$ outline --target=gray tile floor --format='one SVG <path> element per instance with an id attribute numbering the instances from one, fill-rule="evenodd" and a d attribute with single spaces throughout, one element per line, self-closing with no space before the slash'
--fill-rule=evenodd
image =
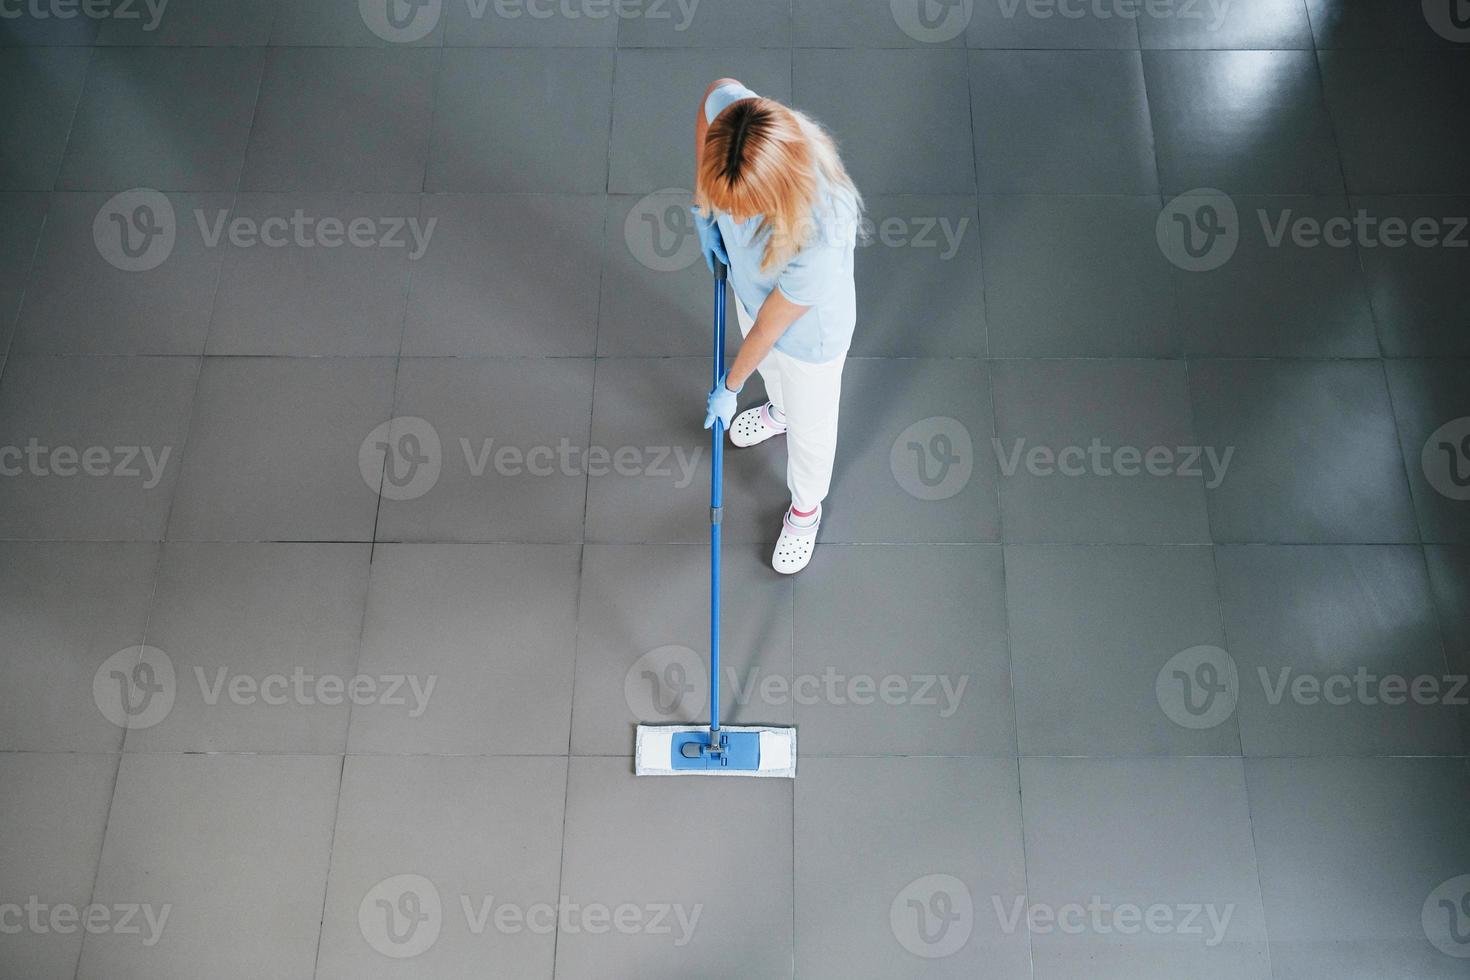
<path id="1" fill-rule="evenodd" d="M 96 18 L 67 3 L 8 5 L 0 29 L 0 977 L 16 979 L 993 977 L 999 980 L 1369 980 L 1470 977 L 1470 251 L 1470 35 L 1445 4 L 1392 0 L 1238 0 L 1228 5 L 896 0 L 567 0 L 171 0 L 156 23 L 143 3 Z M 871 209 L 835 487 L 815 564 L 791 581 L 765 565 L 785 491 L 779 445 L 729 456 L 725 713 L 733 721 L 798 725 L 802 750 L 798 780 L 635 780 L 632 725 L 704 717 L 707 448 L 697 424 L 707 376 L 709 286 L 685 216 L 696 95 L 725 73 L 809 110 L 833 129 Z"/>

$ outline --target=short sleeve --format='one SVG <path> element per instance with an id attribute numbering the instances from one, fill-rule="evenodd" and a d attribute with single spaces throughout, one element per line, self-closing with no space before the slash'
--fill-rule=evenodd
<path id="1" fill-rule="evenodd" d="M 854 244 L 851 236 L 843 233 L 845 229 L 840 224 L 823 226 L 818 235 L 790 260 L 779 275 L 776 286 L 791 302 L 804 306 L 815 306 L 828 296 L 836 283 L 841 282 L 847 275 L 847 257 Z"/>
<path id="2" fill-rule="evenodd" d="M 708 96 L 705 103 L 706 122 L 713 122 L 720 112 L 734 102 L 745 99 L 758 97 L 756 93 L 742 85 L 734 82 L 728 82 L 715 88 Z"/>

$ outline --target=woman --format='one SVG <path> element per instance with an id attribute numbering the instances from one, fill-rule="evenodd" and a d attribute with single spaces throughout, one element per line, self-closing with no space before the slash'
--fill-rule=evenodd
<path id="1" fill-rule="evenodd" d="M 776 571 L 789 575 L 803 569 L 811 559 L 830 482 L 837 439 L 841 378 L 855 323 L 853 255 L 863 204 L 828 135 L 804 114 L 752 92 L 735 79 L 722 78 L 707 89 L 697 117 L 695 219 L 707 263 L 717 258 L 727 264 L 744 344 L 724 376 L 707 397 L 706 429 L 719 417 L 736 447 L 748 447 L 785 434 L 788 454 L 787 481 L 792 498 L 771 560 Z M 760 372 L 768 400 L 736 415 L 737 397 L 751 373 Z"/>

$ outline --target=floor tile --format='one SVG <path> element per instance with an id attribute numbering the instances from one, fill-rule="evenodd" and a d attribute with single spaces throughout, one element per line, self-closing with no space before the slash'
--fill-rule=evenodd
<path id="1" fill-rule="evenodd" d="M 112 655 L 142 643 L 158 554 L 155 544 L 27 542 L 0 543 L 0 631 L 8 638 L 2 660 L 8 682 L 0 692 L 0 751 L 118 752 L 123 745 L 123 730 L 101 713 L 92 693 L 97 674 Z"/>
<path id="2" fill-rule="evenodd" d="M 982 225 L 973 200 L 967 196 L 870 196 L 866 199 L 867 239 L 855 252 L 855 275 L 860 322 L 854 334 L 852 351 L 855 356 L 983 356 L 986 352 L 985 299 L 981 269 Z"/>
<path id="3" fill-rule="evenodd" d="M 49 197 L 42 193 L 0 192 L 0 349 L 8 349 L 15 321 L 21 306 L 22 298 L 47 213 Z"/>
<path id="4" fill-rule="evenodd" d="M 269 52 L 242 182 L 245 191 L 335 190 L 419 192 L 423 187 L 433 110 L 433 87 L 440 54 L 419 50 L 276 49 Z"/>
<path id="5" fill-rule="evenodd" d="M 609 195 L 603 228 L 602 265 L 597 332 L 598 354 L 605 356 L 708 356 L 711 345 L 712 315 L 712 288 L 710 271 L 702 260 L 697 235 L 689 210 L 693 195 L 688 189 L 644 195 Z M 739 336 L 733 312 L 727 315 L 727 337 Z"/>
<path id="6" fill-rule="evenodd" d="M 600 454 L 587 482 L 586 533 L 588 541 L 637 543 L 652 542 L 702 543 L 709 540 L 710 467 L 711 437 L 702 427 L 703 394 L 711 385 L 709 355 L 698 357 L 600 360 L 597 366 L 590 445 Z M 785 448 L 778 442 L 745 452 L 727 446 L 724 455 L 724 537 L 727 542 L 774 544 L 789 495 L 785 486 Z M 758 376 L 747 383 L 746 396 L 753 405 L 761 389 Z M 681 399 L 668 397 L 666 392 L 696 392 Z"/>
<path id="7" fill-rule="evenodd" d="M 1239 710 L 1242 747 L 1246 756 L 1461 754 L 1465 749 L 1458 726 L 1470 713 L 1447 703 L 1446 665 L 1423 557 L 1418 546 L 1254 546 L 1218 548 L 1217 559 L 1229 652 L 1238 666 L 1241 682 Z M 1408 695 L 1421 678 L 1436 689 L 1418 697 Z"/>
<path id="8" fill-rule="evenodd" d="M 793 785 L 785 779 L 686 779 L 633 777 L 627 759 L 573 758 L 569 780 L 561 892 L 572 902 L 612 907 L 627 904 L 640 908 L 632 933 L 561 928 L 557 941 L 557 977 L 662 976 L 740 977 L 755 980 L 791 976 L 793 952 L 792 841 Z M 723 826 L 739 828 L 740 847 L 708 847 L 708 822 L 689 818 L 698 813 L 719 814 Z"/>
<path id="9" fill-rule="evenodd" d="M 1237 237 L 1205 239 L 1204 269 L 1198 272 L 1180 252 L 1168 253 L 1183 260 L 1172 272 L 1181 307 L 1180 321 L 1184 348 L 1188 353 L 1251 356 L 1377 357 L 1372 310 L 1359 263 L 1361 253 L 1349 228 L 1354 215 L 1345 198 L 1236 196 L 1226 202 L 1212 195 L 1183 197 L 1168 203 L 1158 231 L 1171 248 L 1185 248 L 1184 235 L 1197 247 L 1206 221 L 1202 208 L 1214 207 L 1227 223 L 1230 207 L 1235 207 Z"/>
<path id="10" fill-rule="evenodd" d="M 688 49 L 631 49 L 618 51 L 613 88 L 613 111 L 607 191 L 642 194 L 657 190 L 693 187 L 692 120 L 700 108 L 699 95 L 714 79 L 737 76 L 754 91 L 782 102 L 791 101 L 791 53 L 777 50 L 692 48 Z"/>
<path id="11" fill-rule="evenodd" d="M 391 758 L 354 756 L 347 759 L 333 847 L 318 978 L 356 978 L 390 972 L 396 977 L 477 978 L 486 976 L 551 977 L 565 786 L 567 760 L 515 758 Z M 440 900 L 428 919 L 404 922 L 399 914 L 405 896 Z"/>
<path id="12" fill-rule="evenodd" d="M 1377 362 L 1281 361 L 1198 361 L 1189 366 L 1195 426 L 1202 444 L 1235 450 L 1228 477 L 1208 492 L 1212 536 L 1216 542 L 1339 543 L 1411 542 L 1418 539 L 1382 369 Z"/>
<path id="13" fill-rule="evenodd" d="M 1446 653 L 1452 670 L 1465 671 L 1470 668 L 1470 586 L 1470 547 L 1431 545 L 1425 548 L 1427 561 Z"/>
<path id="14" fill-rule="evenodd" d="M 1139 43 L 1136 16 L 1121 16 L 1126 6 L 1080 4 L 1068 6 L 1023 0 L 976 0 L 967 30 L 967 43 L 970 48 L 1035 49 L 1138 49 Z"/>
<path id="15" fill-rule="evenodd" d="M 219 355 L 364 356 L 398 354 L 410 273 L 435 245 L 436 228 L 421 224 L 416 195 L 298 194 L 242 194 L 224 218 L 212 217 L 209 234 L 221 234 L 219 250 L 225 254 L 206 352 Z"/>
<path id="16" fill-rule="evenodd" d="M 1000 517 L 996 499 L 997 467 L 990 446 L 995 430 L 991 407 L 990 383 L 983 363 L 965 360 L 849 359 L 844 374 L 843 415 L 832 488 L 824 513 L 822 539 L 834 542 L 992 542 L 1000 540 Z M 784 480 L 766 492 L 785 506 Z"/>
<path id="17" fill-rule="evenodd" d="M 1154 194 L 1159 189 L 1143 75 L 1138 53 L 1106 51 L 973 51 L 968 55 L 976 166 L 983 193 Z"/>
<path id="18" fill-rule="evenodd" d="M 163 191 L 231 191 L 238 185 L 264 60 L 261 48 L 157 48 L 99 48 L 93 55 L 84 92 L 77 109 L 57 184 L 59 189 L 116 191 L 141 186 Z"/>
<path id="19" fill-rule="evenodd" d="M 408 709 L 385 701 L 352 708 L 351 751 L 394 754 L 429 753 L 561 754 L 567 751 L 575 636 L 579 547 L 574 545 L 378 545 L 376 550 L 359 673 L 376 677 L 407 675 Z"/>
<path id="20" fill-rule="evenodd" d="M 1233 0 L 1219 6 L 1166 4 L 1158 6 L 1159 16 L 1150 15 L 1146 6 L 1137 20 L 1142 47 L 1146 49 L 1313 49 L 1313 35 L 1303 0 Z"/>
<path id="21" fill-rule="evenodd" d="M 1006 550 L 1007 593 L 1020 750 L 1022 755 L 1235 755 L 1239 750 L 1236 722 L 1228 710 L 1228 691 L 1199 698 L 1188 686 L 1181 690 L 1173 681 L 1177 656 L 1201 647 L 1219 648 L 1223 641 L 1213 561 L 1208 547 L 1010 546 Z M 1180 697 L 1190 700 L 1187 714 Z"/>
<path id="22" fill-rule="evenodd" d="M 1435 48 L 1452 47 L 1456 42 L 1449 37 L 1436 32 L 1425 15 L 1426 5 L 1401 3 L 1394 0 L 1306 0 L 1318 48 L 1323 50 L 1345 48 Z M 1446 15 L 1451 8 L 1446 4 L 1444 8 Z"/>
<path id="23" fill-rule="evenodd" d="M 43 48 L 0 48 L 0 82 L 7 94 L 0 116 L 0 188 L 7 190 L 49 190 L 53 185 L 63 158 L 75 108 L 80 98 L 91 52 L 85 49 Z"/>
<path id="24" fill-rule="evenodd" d="M 647 3 L 630 6 L 630 16 L 619 17 L 617 40 L 618 47 L 679 47 L 696 46 L 788 48 L 792 42 L 792 0 L 728 0 L 714 5 L 687 1 L 683 4 L 675 2 L 666 4 Z"/>
<path id="25" fill-rule="evenodd" d="M 313 5 L 279 4 L 278 0 L 172 0 L 156 15 L 144 4 L 118 6 L 119 14 L 103 20 L 95 42 L 99 45 L 156 46 L 263 46 L 269 42 L 273 21 L 281 5 L 289 9 Z"/>
<path id="26" fill-rule="evenodd" d="M 63 358 L 14 355 L 9 359 L 0 393 L 0 447 L 5 447 L 6 466 L 15 476 L 0 482 L 0 538 L 140 540 L 161 540 L 183 453 L 190 404 L 199 370 L 197 358 Z"/>
<path id="27" fill-rule="evenodd" d="M 803 755 L 1013 755 L 1016 749 L 1009 649 L 1007 641 L 1003 558 L 999 546 L 829 545 L 796 585 L 795 677 L 793 690 Z"/>
<path id="28" fill-rule="evenodd" d="M 1470 391 L 1466 384 L 1470 361 L 1445 359 L 1436 361 L 1388 361 L 1386 366 L 1403 455 L 1423 541 L 1470 543 L 1470 420 Z"/>
<path id="29" fill-rule="evenodd" d="M 369 545 L 335 544 L 216 544 L 174 542 L 166 546 L 148 624 L 147 643 L 171 659 L 176 679 L 173 705 L 159 724 L 129 730 L 126 746 L 128 752 L 192 751 L 341 753 L 345 748 L 350 704 L 349 686 L 354 679 L 368 584 Z"/>
<path id="30" fill-rule="evenodd" d="M 1470 317 L 1470 197 L 1354 197 L 1353 206 L 1375 223 L 1372 241 L 1379 247 L 1359 248 L 1359 256 L 1372 301 L 1381 343 L 1385 356 L 1470 355 L 1470 331 L 1463 329 Z M 1389 241 L 1407 243 L 1392 248 L 1384 244 L 1385 224 Z M 1417 222 L 1423 233 L 1416 242 L 1411 232 Z"/>
<path id="31" fill-rule="evenodd" d="M 387 359 L 207 358 L 205 362 L 190 429 L 189 452 L 169 526 L 170 539 L 264 541 L 291 540 L 367 541 L 373 532 L 378 475 L 369 482 L 362 473 L 362 459 L 373 451 L 362 446 L 375 427 L 391 417 L 393 362 Z"/>
<path id="32" fill-rule="evenodd" d="M 791 11 L 795 46 L 799 48 L 889 48 L 947 46 L 962 47 L 969 15 L 964 4 L 939 11 L 931 27 L 927 18 L 920 20 L 917 4 L 844 3 L 840 0 L 794 0 Z"/>
<path id="33" fill-rule="evenodd" d="M 0 835 L 12 845 L 0 850 L 0 877 L 6 882 L 7 926 L 4 942 L 0 946 L 0 966 L 8 976 L 48 980 L 74 977 L 83 939 L 82 929 L 62 918 L 88 907 L 101 848 L 118 758 L 114 755 L 0 753 L 0 784 L 6 788 L 0 803 Z M 41 930 L 28 925 L 24 907 L 32 897 L 40 904 Z M 52 914 L 61 928 L 50 927 Z"/>
<path id="34" fill-rule="evenodd" d="M 580 599 L 572 751 L 579 755 L 632 755 L 637 723 L 670 724 L 709 722 L 709 548 L 703 545 L 588 545 L 584 556 Z M 722 564 L 721 671 L 721 720 L 734 725 L 792 725 L 793 604 L 791 580 L 771 571 L 765 551 L 743 546 L 725 548 Z"/>
<path id="35" fill-rule="evenodd" d="M 1464 976 L 1463 961 L 1440 952 L 1426 940 L 1425 922 L 1441 923 L 1444 912 L 1429 903 L 1436 888 L 1470 868 L 1470 783 L 1464 759 L 1344 759 L 1248 760 L 1247 774 L 1262 889 L 1276 977 L 1288 980 L 1376 980 L 1389 975 L 1432 979 Z M 1451 943 L 1446 929 L 1442 941 Z"/>
<path id="36" fill-rule="evenodd" d="M 452 49 L 445 52 L 436 90 L 433 137 L 426 186 L 429 191 L 517 191 L 602 192 L 606 187 L 614 55 L 610 49 L 505 50 Z"/>
<path id="37" fill-rule="evenodd" d="M 1424 547 L 1448 668 L 1451 675 L 1470 676 L 1470 546 L 1443 546 L 1432 545 Z M 1460 709 L 1463 737 L 1470 746 L 1470 712 L 1461 704 Z"/>
<path id="38" fill-rule="evenodd" d="M 220 978 L 307 978 L 313 975 L 341 760 L 330 756 L 125 755 L 119 772 L 93 901 L 101 904 L 138 903 L 150 906 L 157 916 L 170 909 L 156 944 L 145 945 L 143 936 L 114 933 L 86 936 L 78 977 L 113 980 L 199 974 Z"/>
<path id="39" fill-rule="evenodd" d="M 445 32 L 445 11 L 454 9 L 460 3 L 433 2 L 395 6 L 396 0 L 313 0 L 309 3 L 282 3 L 274 21 L 270 44 L 278 46 L 341 47 L 397 47 L 412 46 L 437 47 L 442 45 Z"/>
<path id="40" fill-rule="evenodd" d="M 1087 976 L 1099 980 L 1189 977 L 1203 980 L 1271 977 L 1244 772 L 1239 759 L 1189 759 L 1131 760 L 1023 759 L 1021 777 L 1027 854 L 1028 904 L 1058 918 L 1033 917 L 1032 954 L 1037 979 Z"/>
<path id="41" fill-rule="evenodd" d="M 1233 194 L 1341 194 L 1344 189 L 1330 119 L 1321 98 L 1321 82 L 1313 53 L 1302 51 L 1145 51 L 1143 61 L 1156 142 L 1160 178 L 1165 194 L 1172 195 L 1199 188 L 1214 188 Z"/>
<path id="42" fill-rule="evenodd" d="M 451 47 L 482 46 L 528 48 L 534 47 L 616 47 L 620 17 L 618 5 L 591 4 L 558 6 L 537 4 L 528 0 L 467 0 L 444 5 L 444 43 Z M 662 8 L 667 16 L 681 20 L 676 3 Z M 631 15 L 653 7 L 648 4 L 634 4 L 625 8 Z"/>
<path id="43" fill-rule="evenodd" d="M 1168 265 L 1155 237 L 1158 197 L 1065 197 L 1005 196 L 981 198 L 980 234 L 985 260 L 985 304 L 991 354 L 997 356 L 1040 355 L 1110 356 L 1127 355 L 1174 355 L 1180 350 L 1178 314 Z"/>
<path id="44" fill-rule="evenodd" d="M 829 129 L 840 148 L 849 174 L 862 192 L 873 194 L 969 194 L 975 185 L 970 152 L 970 116 L 965 77 L 965 56 L 960 50 L 939 49 L 838 51 L 797 48 L 794 58 L 794 101 Z M 866 91 L 870 96 L 860 101 L 852 98 L 855 91 Z M 875 78 L 883 79 L 882 86 L 871 86 Z"/>
<path id="45" fill-rule="evenodd" d="M 1029 947 L 1024 929 L 1007 931 L 990 904 L 991 895 L 1023 896 L 1026 892 L 1017 768 L 1013 760 L 923 758 L 905 759 L 808 759 L 796 787 L 796 975 L 802 977 L 1030 977 Z M 959 918 L 935 922 L 932 910 L 959 899 Z"/>
<path id="46" fill-rule="evenodd" d="M 1181 362 L 1104 360 L 1018 360 L 996 362 L 991 366 L 995 389 L 997 439 L 990 448 L 1000 470 L 1000 496 L 1006 541 L 1019 542 L 1191 543 L 1209 540 L 1205 488 L 1229 477 L 1232 460 L 1203 450 L 1219 445 L 1198 439 L 1191 423 L 1185 367 Z"/>
<path id="47" fill-rule="evenodd" d="M 1320 55 L 1323 83 L 1338 142 L 1348 189 L 1355 194 L 1463 193 L 1470 184 L 1470 140 L 1461 124 L 1470 108 L 1470 53 L 1460 50 L 1448 52 L 1391 52 L 1325 51 Z"/>
<path id="48" fill-rule="evenodd" d="M 426 229 L 434 221 L 430 248 L 412 267 L 412 283 L 402 349 L 405 355 L 592 356 L 597 326 L 598 267 L 602 244 L 604 202 L 602 196 L 522 195 L 472 196 L 455 194 L 424 197 L 421 224 Z"/>
<path id="49" fill-rule="evenodd" d="M 117 195 L 102 193 L 54 193 L 17 329 L 16 350 L 37 353 L 134 354 L 202 354 L 209 328 L 211 307 L 227 242 L 216 246 L 200 228 L 231 208 L 232 194 L 200 194 L 127 191 Z"/>
<path id="50" fill-rule="evenodd" d="M 412 359 L 400 363 L 394 413 L 400 421 L 390 436 L 391 468 L 379 510 L 377 540 L 572 542 L 581 540 L 589 473 L 611 464 L 588 450 L 587 438 L 594 367 L 590 359 Z M 405 436 L 420 440 L 420 451 Z M 415 463 L 415 450 L 424 456 Z"/>

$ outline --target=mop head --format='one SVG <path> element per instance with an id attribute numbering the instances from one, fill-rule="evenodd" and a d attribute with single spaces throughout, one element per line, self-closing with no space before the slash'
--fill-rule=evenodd
<path id="1" fill-rule="evenodd" d="M 697 775 L 795 778 L 796 730 L 792 728 L 746 727 L 731 726 L 720 729 L 723 752 L 708 753 L 709 731 L 708 726 L 688 725 L 657 726 L 640 724 L 637 728 L 635 752 L 635 775 Z"/>

